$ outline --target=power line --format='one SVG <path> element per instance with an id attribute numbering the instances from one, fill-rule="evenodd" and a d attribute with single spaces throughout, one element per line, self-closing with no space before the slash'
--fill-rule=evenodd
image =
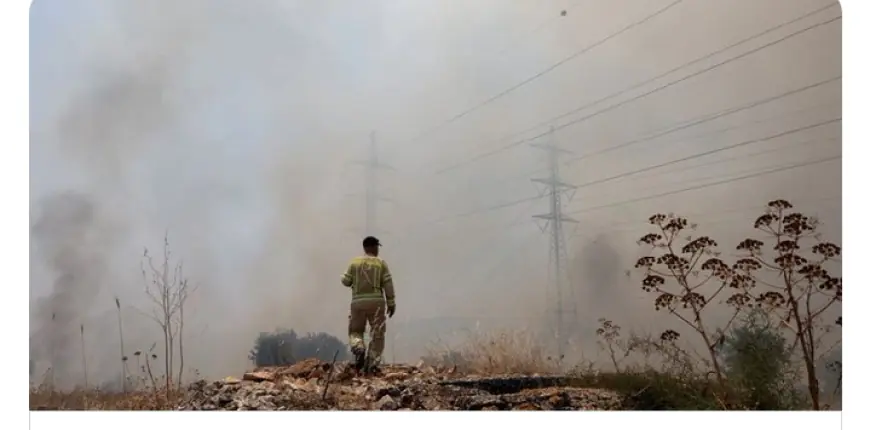
<path id="1" fill-rule="evenodd" d="M 819 108 L 840 104 L 823 104 L 795 110 L 757 120 L 750 121 L 700 133 L 677 140 L 677 142 L 686 142 L 690 139 L 701 138 L 723 133 L 734 130 L 739 130 L 745 127 L 761 124 Z M 667 131 L 670 133 L 678 131 L 676 128 L 689 124 L 693 126 L 698 125 L 706 118 L 717 119 L 724 117 L 723 113 L 733 114 L 752 107 L 758 107 L 757 106 L 746 106 L 734 108 L 729 108 L 715 113 L 702 115 L 689 120 L 679 122 L 675 125 L 662 128 L 642 138 L 617 145 L 618 146 L 624 146 L 629 143 L 649 142 L 668 133 L 661 133 Z M 501 183 L 527 177 L 533 174 L 547 170 L 544 168 L 505 179 L 499 182 Z M 578 160 L 587 157 L 598 154 L 585 154 L 580 156 L 566 160 L 565 164 L 569 165 Z M 508 203 L 498 205 L 489 209 L 498 209 L 502 206 L 511 207 L 512 203 Z"/>
<path id="2" fill-rule="evenodd" d="M 736 213 L 744 214 L 751 212 L 762 213 L 764 209 L 764 205 L 755 205 L 744 207 L 713 211 L 708 211 L 691 213 L 679 214 L 686 218 L 692 218 L 696 219 L 700 217 L 711 215 L 718 215 Z M 645 220 L 636 220 L 617 223 L 615 224 L 611 223 L 598 225 L 591 227 L 598 233 L 606 233 L 626 231 L 630 231 L 635 228 L 646 227 L 650 226 L 644 223 Z M 821 202 L 835 200 L 841 200 L 841 197 L 823 197 L 825 198 L 810 199 L 811 202 Z M 698 224 L 709 225 L 714 221 L 704 220 L 706 221 L 699 221 Z M 599 230 L 606 227 L 624 227 L 604 230 Z"/>
<path id="3" fill-rule="evenodd" d="M 573 215 L 586 213 L 602 209 L 610 208 L 658 198 L 715 186 L 781 172 L 811 165 L 820 164 L 842 158 L 840 156 L 835 156 L 822 159 L 776 167 L 743 175 L 736 177 L 730 177 L 719 181 L 697 185 L 647 196 L 632 199 L 620 202 L 612 203 L 570 212 L 566 212 Z M 530 220 L 524 219 L 523 215 L 515 218 L 513 222 L 505 226 L 501 226 L 497 228 L 499 230 L 512 228 L 529 224 Z M 704 213 L 688 214 L 694 216 L 704 215 Z M 816 200 L 827 200 L 825 198 Z"/>
<path id="4" fill-rule="evenodd" d="M 505 237 L 501 234 L 506 227 L 501 225 L 491 230 L 499 232 L 486 240 L 482 241 L 482 245 L 475 248 L 465 255 L 475 256 L 484 254 L 491 250 L 494 242 Z M 465 270 L 461 271 L 458 271 L 446 281 L 448 284 L 452 284 L 458 281 L 461 276 L 464 276 Z M 526 213 L 522 213 L 517 216 L 512 218 L 511 222 L 507 226 L 513 226 L 519 221 L 526 218 Z M 538 236 L 530 235 L 529 236 L 523 243 L 529 242 L 533 238 Z M 460 258 L 461 261 L 476 261 L 472 258 Z M 406 239 L 409 236 L 407 234 L 401 236 L 400 240 Z M 497 265 L 499 265 L 508 260 L 507 256 Z M 462 247 L 459 249 L 467 249 L 470 247 Z M 518 248 L 523 250 L 523 247 Z"/>
<path id="5" fill-rule="evenodd" d="M 709 183 L 708 181 L 719 179 L 726 175 L 718 174 L 716 175 L 710 175 L 699 177 L 695 177 L 680 181 L 675 185 L 684 184 L 698 184 L 703 185 Z M 728 172 L 727 176 L 732 177 L 736 175 L 753 174 L 759 172 L 759 168 L 753 168 L 751 169 L 745 169 Z M 661 186 L 655 187 L 639 187 L 641 188 L 632 187 L 633 190 L 642 193 L 649 191 L 654 191 L 661 188 Z M 706 163 L 701 165 L 693 166 L 687 170 L 691 170 L 695 168 L 704 167 L 715 163 Z M 643 181 L 649 178 L 650 176 L 642 177 L 636 179 L 637 183 Z M 772 167 L 776 167 L 779 165 L 767 165 L 760 168 L 765 169 Z M 737 158 L 746 158 L 750 156 L 757 156 L 757 154 L 749 154 L 744 157 L 734 157 Z M 808 141 L 803 143 L 806 144 L 815 143 L 818 141 Z M 673 182 L 661 184 L 665 186 L 673 184 Z M 675 171 L 670 171 L 668 172 L 661 172 L 664 173 L 678 173 Z M 785 150 L 790 148 L 781 148 Z M 651 176 L 660 176 L 656 174 Z"/>
<path id="6" fill-rule="evenodd" d="M 532 35 L 536 34 L 551 23 L 563 17 L 559 15 L 552 15 L 526 34 L 526 38 Z M 510 43 L 498 51 L 497 51 L 495 55 L 496 57 L 500 56 L 506 52 L 510 49 Z M 580 0 L 570 0 L 566 6 L 564 6 L 564 10 L 567 10 L 575 6 Z M 522 38 L 517 37 L 510 42 L 517 42 Z"/>
<path id="7" fill-rule="evenodd" d="M 481 209 L 471 211 L 443 218 L 444 219 L 457 218 L 461 218 L 483 213 L 515 206 L 519 204 L 536 200 L 539 200 L 543 198 L 543 196 L 538 195 L 504 203 L 491 206 Z"/>
<path id="8" fill-rule="evenodd" d="M 836 141 L 841 139 L 837 137 L 833 137 L 821 140 L 812 140 L 801 142 L 801 143 L 779 148 L 772 148 L 747 154 L 715 160 L 705 163 L 703 163 L 686 167 L 679 170 L 675 169 L 648 175 L 641 176 L 638 180 L 644 180 L 653 177 L 672 173 L 683 172 L 703 167 L 707 167 L 725 162 L 730 162 L 736 160 L 754 157 L 767 154 L 790 150 L 794 150 L 796 146 L 815 145 L 823 142 Z"/>
<path id="9" fill-rule="evenodd" d="M 685 157 L 627 172 L 617 175 L 581 184 L 576 186 L 577 189 L 583 188 L 653 170 L 662 167 L 702 157 L 730 149 L 766 141 L 812 129 L 840 121 L 840 118 L 834 119 L 777 133 L 766 137 L 748 140 Z M 470 211 L 457 215 L 443 217 L 435 222 L 440 222 L 450 219 L 471 216 L 515 206 L 530 201 L 541 199 L 543 197 L 539 196 L 530 196 L 507 202 Z"/>
<path id="10" fill-rule="evenodd" d="M 566 165 L 588 158 L 640 143 L 645 143 L 667 135 L 744 111 L 777 100 L 841 79 L 841 75 L 792 90 L 736 107 L 728 108 L 715 113 L 702 115 L 679 123 L 673 126 L 661 129 L 643 137 L 631 140 L 590 153 L 583 154 L 565 161 Z M 815 106 L 810 108 L 792 111 L 785 114 L 747 122 L 709 131 L 685 138 L 690 139 L 710 136 L 762 123 L 785 116 L 803 112 L 820 106 Z"/>
<path id="11" fill-rule="evenodd" d="M 752 144 L 766 141 L 793 134 L 834 123 L 841 121 L 840 117 L 818 123 L 789 130 L 765 137 L 743 141 L 738 143 L 695 154 L 681 158 L 650 166 L 645 167 L 640 169 L 577 185 L 577 188 L 582 188 L 603 183 L 666 166 L 701 157 L 731 149 Z"/>
<path id="12" fill-rule="evenodd" d="M 509 207 L 518 205 L 522 203 L 528 203 L 527 207 L 518 215 L 512 219 L 512 221 L 505 226 L 501 226 L 501 225 L 493 227 L 492 230 L 498 230 L 515 225 L 519 221 L 526 218 L 528 209 L 530 209 L 533 202 L 543 198 L 543 196 L 535 196 L 532 198 L 524 199 L 519 202 L 510 202 L 510 204 L 503 207 Z M 452 216 L 447 216 L 434 220 L 412 225 L 411 228 L 437 224 L 456 217 L 470 216 L 483 211 L 478 209 L 474 211 Z M 495 210 L 501 208 L 502 205 L 495 205 L 497 206 L 486 208 L 484 211 Z M 400 240 L 405 238 L 408 236 L 404 235 Z M 486 229 L 485 231 L 490 231 L 490 229 Z"/>
<path id="13" fill-rule="evenodd" d="M 509 258 L 520 251 L 528 251 L 529 247 L 525 246 L 538 236 L 537 236 L 531 234 L 522 241 L 522 246 L 517 247 L 514 251 L 510 253 L 500 260 L 496 265 L 491 268 L 485 276 L 486 280 L 494 274 L 496 269 L 509 260 Z M 478 247 L 477 251 L 470 255 L 480 255 L 491 249 L 495 239 L 503 239 L 504 235 L 498 235 L 485 242 L 484 241 L 482 246 Z M 447 284 L 453 284 L 459 281 L 460 278 L 465 276 L 466 270 L 457 271 L 456 273 L 447 280 Z M 469 265 L 473 265 L 476 263 L 476 259 L 464 259 L 465 261 L 469 261 Z"/>
<path id="14" fill-rule="evenodd" d="M 827 84 L 841 79 L 841 75 L 759 100 L 754 101 L 740 106 L 727 108 L 716 112 L 702 115 L 686 120 L 681 121 L 674 125 L 658 129 L 644 136 L 598 150 L 590 153 L 582 154 L 566 160 L 564 165 L 570 165 L 577 161 L 592 157 L 640 143 L 645 143 L 670 134 L 674 133 L 747 110 Z M 677 141 L 681 142 L 692 139 L 711 136 L 778 119 L 791 115 L 805 112 L 825 105 L 817 105 L 809 108 L 800 109 L 783 114 L 746 122 L 703 132 Z M 521 175 L 523 177 L 539 172 L 545 169 L 538 169 L 532 172 Z"/>
<path id="15" fill-rule="evenodd" d="M 577 161 L 606 153 L 627 147 L 635 144 L 649 141 L 682 130 L 727 116 L 765 104 L 821 86 L 841 79 L 841 75 L 821 81 L 796 89 L 782 93 L 738 107 L 724 110 L 718 113 L 695 120 L 645 137 L 602 149 L 591 153 L 583 154 L 577 157 L 567 160 L 565 164 L 571 164 Z M 716 133 L 732 130 L 737 127 L 732 126 L 721 130 L 716 131 Z"/>
<path id="16" fill-rule="evenodd" d="M 713 65 L 709 67 L 693 73 L 648 92 L 598 111 L 592 114 L 571 121 L 555 128 L 558 130 L 565 128 L 587 120 L 628 103 L 637 100 L 668 88 L 672 86 L 732 62 L 763 50 L 811 30 L 831 23 L 840 20 L 840 15 L 838 17 L 804 28 L 774 41 Z M 531 141 L 546 136 L 545 132 L 523 141 Z"/>
<path id="17" fill-rule="evenodd" d="M 453 215 L 444 216 L 435 220 L 422 223 L 419 226 L 438 224 L 448 220 L 468 217 L 484 213 L 516 206 L 525 203 L 530 203 L 544 198 L 541 194 L 536 196 L 533 196 L 503 203 Z"/>
<path id="18" fill-rule="evenodd" d="M 556 126 L 555 130 L 563 129 L 590 119 L 632 102 L 639 100 L 693 78 L 778 44 L 811 30 L 831 23 L 841 19 L 841 15 L 838 17 L 807 27 L 789 34 L 781 38 L 755 48 L 695 72 L 636 96 L 617 103 L 561 125 Z M 506 145 L 436 171 L 435 174 L 439 174 L 456 169 L 467 164 L 487 158 L 525 143 L 545 136 L 548 133 L 541 133 L 530 138 L 518 140 Z M 609 96 L 553 118 L 548 119 L 543 123 L 549 123 L 597 104 L 613 97 Z M 535 127 L 517 134 L 522 134 L 540 126 L 536 125 Z M 759 37 L 767 32 L 751 37 L 750 39 Z M 624 90 L 617 93 L 614 97 L 628 90 Z M 678 70 L 684 66 L 673 70 Z M 501 141 L 507 138 L 497 140 Z"/>
<path id="19" fill-rule="evenodd" d="M 614 98 L 652 82 L 670 74 L 715 56 L 730 49 L 773 32 L 794 23 L 838 5 L 837 1 L 821 8 L 817 9 L 785 22 L 779 24 L 775 26 L 703 55 L 643 81 L 637 83 L 624 89 L 557 116 L 515 133 L 505 139 L 523 134 L 564 118 L 597 104 Z"/>
<path id="20" fill-rule="evenodd" d="M 530 31 L 524 32 L 525 36 L 515 34 L 513 38 L 500 49 L 493 54 L 492 55 L 492 59 L 496 59 L 512 48 L 513 44 L 518 42 L 524 38 L 527 38 L 537 33 L 554 21 L 564 17 L 559 15 L 551 14 L 551 16 L 545 20 L 541 21 L 540 24 Z M 567 10 L 574 7 L 581 0 L 570 0 L 562 9 Z M 407 53 L 409 46 L 413 45 L 412 43 L 408 43 L 406 47 L 401 48 L 399 57 L 401 57 Z M 418 140 L 424 137 L 425 133 L 421 133 L 421 135 L 412 140 Z M 490 27 L 487 31 L 494 29 L 496 27 Z"/>
<path id="21" fill-rule="evenodd" d="M 817 160 L 789 165 L 754 173 L 705 184 L 670 191 L 648 196 L 641 197 L 625 201 L 602 205 L 569 212 L 567 213 L 574 214 L 584 213 L 607 208 L 614 207 L 667 196 L 711 187 L 739 181 L 758 177 L 812 165 L 820 164 L 839 159 L 841 159 L 841 156 L 833 156 Z"/>
<path id="22" fill-rule="evenodd" d="M 682 2 L 684 0 L 677 0 L 638 21 L 632 23 L 618 31 L 602 39 L 575 52 L 538 73 L 512 86 L 474 106 L 463 111 L 455 115 L 446 121 L 424 132 L 412 140 L 412 142 L 423 139 L 444 127 L 489 104 L 538 79 L 579 56 L 634 28 L 643 24 L 662 14 L 671 8 Z"/>
<path id="23" fill-rule="evenodd" d="M 750 179 L 780 172 L 836 160 L 841 158 L 841 156 L 833 156 L 822 159 L 776 167 L 746 174 L 735 177 L 730 177 L 719 181 L 711 182 L 669 191 L 656 194 L 608 204 L 567 212 L 568 214 L 575 215 L 591 212 L 596 210 L 605 209 L 668 196 L 690 191 L 716 186 L 738 181 Z M 529 224 L 531 220 L 525 219 L 524 213 L 519 216 L 515 217 L 512 223 L 492 229 L 497 230 L 508 229 Z M 526 201 L 541 199 L 543 197 L 537 196 L 532 199 L 524 199 L 513 203 L 516 205 Z"/>

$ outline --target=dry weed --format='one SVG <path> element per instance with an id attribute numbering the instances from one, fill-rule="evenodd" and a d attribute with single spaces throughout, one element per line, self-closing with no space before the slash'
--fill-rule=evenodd
<path id="1" fill-rule="evenodd" d="M 29 410 L 173 410 L 184 397 L 184 391 L 176 390 L 168 392 L 161 390 L 154 391 L 150 390 L 119 392 L 107 392 L 94 389 L 78 389 L 64 392 L 44 387 L 32 387 L 30 391 Z"/>
<path id="2" fill-rule="evenodd" d="M 486 374 L 546 374 L 558 372 L 560 367 L 559 360 L 548 355 L 544 346 L 535 335 L 524 331 L 501 331 L 488 333 L 470 332 L 464 342 L 454 349 L 445 345 L 430 349 L 430 354 L 426 361 L 434 365 L 455 367 L 463 373 Z"/>

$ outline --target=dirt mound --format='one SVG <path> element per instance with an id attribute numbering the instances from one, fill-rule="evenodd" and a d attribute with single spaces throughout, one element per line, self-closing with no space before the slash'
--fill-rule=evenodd
<path id="1" fill-rule="evenodd" d="M 619 395 L 603 390 L 572 387 L 570 378 L 555 376 L 503 375 L 493 376 L 457 375 L 455 369 L 441 369 L 428 366 L 385 365 L 378 376 L 359 376 L 345 363 L 337 363 L 334 368 L 329 364 L 312 358 L 286 367 L 259 368 L 247 373 L 240 379 L 232 378 L 208 383 L 201 381 L 190 386 L 180 410 L 513 410 L 613 410 L 622 408 L 623 402 Z"/>

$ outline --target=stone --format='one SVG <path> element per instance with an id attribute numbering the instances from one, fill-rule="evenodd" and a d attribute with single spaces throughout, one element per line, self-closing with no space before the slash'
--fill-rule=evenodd
<path id="1" fill-rule="evenodd" d="M 357 375 L 349 370 L 348 363 L 337 363 L 330 375 L 330 364 L 316 359 L 308 359 L 290 366 L 261 368 L 245 373 L 241 379 L 227 378 L 211 382 L 198 381 L 187 387 L 184 398 L 175 409 L 180 410 L 458 410 L 611 410 L 623 408 L 622 398 L 615 393 L 604 390 L 571 387 L 565 377 L 529 375 L 462 375 L 454 368 L 417 367 L 397 364 L 384 364 L 382 375 Z M 329 377 L 329 390 L 326 397 L 322 395 Z"/>
<path id="2" fill-rule="evenodd" d="M 315 377 L 323 376 L 323 371 L 328 370 L 330 365 L 315 358 L 309 358 L 296 363 L 290 366 L 280 373 L 294 377 L 310 377 L 313 372 L 320 371 Z"/>
<path id="3" fill-rule="evenodd" d="M 407 373 L 398 372 L 395 372 L 391 373 L 386 373 L 383 377 L 384 380 L 389 381 L 398 381 L 406 379 L 410 377 L 411 376 Z"/>
<path id="4" fill-rule="evenodd" d="M 378 400 L 375 404 L 375 409 L 385 411 L 391 411 L 398 410 L 399 406 L 397 402 L 389 395 L 385 395 Z"/>
<path id="5" fill-rule="evenodd" d="M 267 381 L 273 381 L 275 378 L 275 374 L 264 371 L 256 371 L 254 372 L 249 372 L 244 374 L 242 379 L 248 381 L 258 382 Z"/>

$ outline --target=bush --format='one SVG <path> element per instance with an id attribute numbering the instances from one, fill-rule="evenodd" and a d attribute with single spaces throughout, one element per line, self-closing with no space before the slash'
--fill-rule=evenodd
<path id="1" fill-rule="evenodd" d="M 722 347 L 721 354 L 729 384 L 737 391 L 741 402 L 756 410 L 777 410 L 801 408 L 807 406 L 804 397 L 799 394 L 797 387 L 798 376 L 791 363 L 791 356 L 784 335 L 772 325 L 767 315 L 759 311 L 750 313 L 740 326 L 734 328 L 725 339 Z"/>
<path id="2" fill-rule="evenodd" d="M 310 333 L 300 338 L 294 330 L 278 329 L 273 332 L 261 332 L 258 336 L 252 349 L 249 354 L 249 358 L 257 367 L 289 365 L 308 358 L 315 358 L 325 361 L 331 361 L 338 350 L 337 360 L 347 360 L 349 356 L 347 346 L 340 340 L 334 336 L 322 332 L 314 334 Z"/>
<path id="3" fill-rule="evenodd" d="M 630 367 L 622 371 L 599 373 L 583 371 L 576 371 L 571 374 L 572 384 L 580 387 L 605 389 L 620 393 L 626 400 L 626 408 L 633 410 L 717 410 L 734 408 L 725 405 L 714 389 L 715 382 L 698 376 L 673 374 L 648 368 L 641 369 Z"/>

